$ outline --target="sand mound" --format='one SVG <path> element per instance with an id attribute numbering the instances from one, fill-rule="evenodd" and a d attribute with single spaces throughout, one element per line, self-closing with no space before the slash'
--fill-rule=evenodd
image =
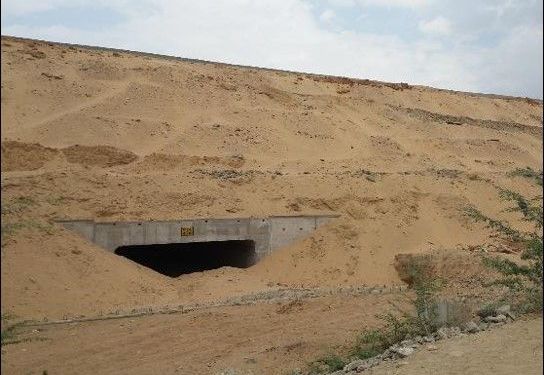
<path id="1" fill-rule="evenodd" d="M 109 167 L 119 165 L 129 164 L 137 159 L 137 157 L 134 153 L 109 146 L 88 146 L 74 145 L 61 150 L 69 162 L 88 166 Z"/>
<path id="2" fill-rule="evenodd" d="M 219 165 L 220 166 L 227 166 L 233 168 L 240 168 L 244 165 L 245 161 L 244 157 L 239 155 L 235 155 L 227 157 L 209 156 L 200 156 L 178 155 L 159 153 L 153 153 L 146 156 L 139 162 L 136 169 L 141 172 L 146 171 L 166 171 L 174 169 L 178 167 L 209 166 Z"/>
<path id="3" fill-rule="evenodd" d="M 461 286 L 467 288 L 471 286 L 482 286 L 486 282 L 498 277 L 497 272 L 490 268 L 485 266 L 481 259 L 468 252 L 464 252 L 449 250 L 444 250 L 433 253 L 429 252 L 424 254 L 397 254 L 394 259 L 394 266 L 400 277 L 403 281 L 409 285 L 413 285 L 414 272 L 417 269 L 428 277 L 437 278 L 452 285 Z"/>
<path id="4" fill-rule="evenodd" d="M 173 155 L 157 153 L 153 153 L 144 157 L 143 160 L 138 163 L 138 169 L 142 171 L 162 170 L 169 170 L 173 169 L 177 167 L 181 164 L 184 159 L 184 157 L 180 155 Z"/>
<path id="5" fill-rule="evenodd" d="M 17 316 L 26 316 L 40 319 L 44 316 L 55 317 L 87 315 L 95 315 L 121 308 L 128 309 L 132 306 L 161 303 L 174 300 L 176 293 L 167 280 L 148 269 L 141 267 L 91 245 L 79 237 L 63 231 L 57 227 L 49 228 L 47 232 L 28 225 L 10 239 L 9 252 L 2 253 L 2 308 L 10 311 Z M 20 272 L 12 273 L 8 270 L 21 262 L 26 265 Z"/>
<path id="6" fill-rule="evenodd" d="M 11 171 L 29 171 L 38 169 L 44 166 L 49 161 L 58 156 L 58 150 L 40 145 L 39 143 L 28 143 L 13 141 L 7 141 L 1 143 L 1 170 L 6 172 Z"/>

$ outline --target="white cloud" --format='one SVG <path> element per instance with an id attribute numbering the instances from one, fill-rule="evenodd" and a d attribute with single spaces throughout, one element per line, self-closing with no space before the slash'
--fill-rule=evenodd
<path id="1" fill-rule="evenodd" d="M 66 5 L 70 3 L 68 0 L 50 0 L 46 1 L 34 0 L 23 0 L 19 1 L 1 1 L 1 10 L 3 14 L 14 15 L 20 15 L 48 10 L 58 6 Z"/>
<path id="2" fill-rule="evenodd" d="M 320 16 L 320 20 L 324 21 L 322 22 L 330 23 L 334 19 L 336 15 L 335 12 L 330 9 L 327 9 L 321 13 Z"/>
<path id="3" fill-rule="evenodd" d="M 387 7 L 398 7 L 415 8 L 425 6 L 431 3 L 431 0 L 357 0 L 362 5 L 367 5 Z"/>
<path id="4" fill-rule="evenodd" d="M 451 24 L 449 20 L 441 16 L 440 16 L 428 21 L 420 21 L 418 25 L 420 31 L 430 34 L 436 34 L 447 35 L 451 33 Z"/>
<path id="5" fill-rule="evenodd" d="M 356 1 L 354 0 L 327 0 L 327 1 L 331 6 L 336 7 L 352 7 L 356 5 Z"/>
<path id="6" fill-rule="evenodd" d="M 311 8 L 304 2 L 293 0 L 278 1 L 264 0 L 257 2 L 239 0 L 236 7 L 231 2 L 207 1 L 175 1 L 161 0 L 159 9 L 152 15 L 143 11 L 126 22 L 109 30 L 104 31 L 86 32 L 62 28 L 6 27 L 1 31 L 5 34 L 11 34 L 72 42 L 76 42 L 171 54 L 179 56 L 266 67 L 394 81 L 435 85 L 446 87 L 474 87 L 463 67 L 451 66 L 456 59 L 452 56 L 448 61 L 439 53 L 417 44 L 405 42 L 394 36 L 383 36 L 367 33 L 341 32 L 323 29 L 314 17 Z M 421 59 L 427 62 L 425 68 L 415 71 L 413 67 L 421 66 Z M 453 70 L 459 73 L 453 77 Z"/>
<path id="7" fill-rule="evenodd" d="M 502 1 L 497 1 L 497 3 L 489 6 L 486 6 L 485 9 L 488 9 L 493 11 L 498 17 L 502 17 L 506 12 L 508 12 L 514 8 L 516 8 L 516 4 L 511 0 L 506 0 Z"/>
<path id="8" fill-rule="evenodd" d="M 543 97 L 543 29 L 539 26 L 528 27 L 524 26 L 513 29 L 496 47 L 485 49 L 480 56 L 483 62 L 480 68 L 478 85 L 482 90 L 490 92 L 507 92 L 515 95 L 526 96 Z"/>
<path id="9" fill-rule="evenodd" d="M 506 30 L 507 37 L 500 42 L 483 47 L 456 42 L 445 46 L 443 38 L 428 38 L 408 40 L 402 36 L 378 34 L 327 28 L 321 21 L 341 17 L 341 13 L 331 13 L 324 10 L 316 15 L 312 4 L 304 0 L 256 0 L 202 0 L 198 2 L 187 0 L 159 0 L 154 2 L 142 1 L 129 7 L 123 0 L 109 2 L 109 7 L 124 16 L 120 23 L 105 30 L 84 30 L 76 27 L 54 26 L 42 27 L 29 24 L 18 25 L 2 23 L 2 34 L 121 48 L 193 58 L 256 66 L 419 84 L 462 90 L 491 92 L 539 97 L 543 95 L 541 57 L 543 32 L 537 26 Z M 430 17 L 431 21 L 421 25 L 427 32 L 442 33 L 451 32 L 449 41 L 453 41 L 459 36 L 449 23 Z"/>

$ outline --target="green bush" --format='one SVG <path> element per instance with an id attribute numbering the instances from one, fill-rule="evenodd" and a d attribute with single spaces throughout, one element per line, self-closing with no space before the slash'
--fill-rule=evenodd
<path id="1" fill-rule="evenodd" d="M 336 371 L 341 369 L 348 363 L 342 358 L 336 354 L 330 354 L 313 362 L 310 367 L 313 373 L 324 373 Z"/>
<path id="2" fill-rule="evenodd" d="M 509 174 L 511 176 L 519 176 L 531 179 L 533 179 L 536 184 L 540 186 L 543 186 L 543 172 L 534 171 L 532 168 L 528 167 L 524 168 L 518 168 Z"/>
<path id="3" fill-rule="evenodd" d="M 437 323 L 437 293 L 440 287 L 439 281 L 428 272 L 429 265 L 417 259 L 412 259 L 407 265 L 407 271 L 410 276 L 412 289 L 415 291 L 415 297 L 411 300 L 411 304 L 414 310 L 408 312 L 398 308 L 398 315 L 391 312 L 378 316 L 385 323 L 383 329 L 368 330 L 363 333 L 350 353 L 352 357 L 356 357 L 362 359 L 370 358 L 380 354 L 389 347 L 406 339 L 411 337 L 428 335 L 434 332 L 438 328 Z"/>
<path id="4" fill-rule="evenodd" d="M 530 232 L 523 232 L 513 228 L 507 223 L 488 217 L 473 207 L 466 208 L 466 213 L 476 221 L 484 222 L 501 236 L 516 245 L 522 245 L 523 250 L 520 256 L 521 262 L 516 262 L 499 256 L 491 257 L 484 257 L 483 261 L 485 265 L 498 271 L 502 275 L 495 283 L 507 286 L 513 292 L 523 296 L 523 301 L 519 308 L 524 312 L 536 312 L 543 311 L 543 197 L 528 199 L 516 192 L 500 189 L 500 197 L 514 204 L 507 211 L 520 213 L 523 220 L 534 223 L 534 230 Z M 535 172 L 528 168 L 524 170 L 516 170 L 517 175 L 532 178 L 538 181 L 538 185 L 543 186 L 543 174 Z"/>

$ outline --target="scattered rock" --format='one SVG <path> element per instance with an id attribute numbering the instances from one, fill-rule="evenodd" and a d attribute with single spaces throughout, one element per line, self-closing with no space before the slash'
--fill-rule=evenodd
<path id="1" fill-rule="evenodd" d="M 360 366 L 362 366 L 366 364 L 368 362 L 365 360 L 360 359 L 349 363 L 342 369 L 346 372 L 347 372 L 355 370 Z"/>
<path id="2" fill-rule="evenodd" d="M 460 335 L 461 333 L 461 329 L 459 327 L 455 326 L 453 327 L 451 327 L 450 330 L 451 334 L 450 335 L 451 337 Z"/>
<path id="3" fill-rule="evenodd" d="M 60 80 L 63 79 L 63 76 L 58 75 L 54 75 L 43 72 L 42 71 L 41 75 L 51 80 L 52 79 Z"/>
<path id="4" fill-rule="evenodd" d="M 391 358 L 393 353 L 391 349 L 387 349 L 381 354 L 380 354 L 379 358 L 382 360 L 386 360 L 390 358 Z"/>
<path id="5" fill-rule="evenodd" d="M 356 368 L 352 370 L 358 373 L 362 372 L 371 368 L 378 365 L 380 362 L 380 358 L 378 357 L 374 357 L 365 361 Z"/>
<path id="6" fill-rule="evenodd" d="M 497 315 L 507 315 L 509 312 L 510 314 L 510 305 L 506 304 L 499 307 L 495 310 Z"/>
<path id="7" fill-rule="evenodd" d="M 47 55 L 43 52 L 35 49 L 31 49 L 33 50 L 25 51 L 25 53 L 37 59 L 44 59 L 46 56 Z"/>
<path id="8" fill-rule="evenodd" d="M 438 340 L 446 339 L 449 338 L 449 333 L 450 333 L 447 327 L 441 327 L 435 334 L 435 338 Z"/>
<path id="9" fill-rule="evenodd" d="M 506 315 L 500 314 L 496 316 L 489 316 L 485 318 L 485 321 L 491 323 L 502 323 L 506 321 L 507 319 Z"/>
<path id="10" fill-rule="evenodd" d="M 410 355 L 414 352 L 414 349 L 411 347 L 403 347 L 405 346 L 393 349 L 393 352 L 399 355 L 404 358 Z"/>
<path id="11" fill-rule="evenodd" d="M 476 333 L 480 331 L 480 329 L 478 325 L 475 322 L 471 321 L 465 324 L 463 328 L 463 332 L 472 333 Z"/>
<path id="12" fill-rule="evenodd" d="M 516 317 L 514 313 L 512 312 L 507 312 L 505 315 L 512 320 L 515 320 L 515 316 Z"/>
<path id="13" fill-rule="evenodd" d="M 436 351 L 438 349 L 437 346 L 433 345 L 429 345 L 426 347 L 428 351 Z"/>

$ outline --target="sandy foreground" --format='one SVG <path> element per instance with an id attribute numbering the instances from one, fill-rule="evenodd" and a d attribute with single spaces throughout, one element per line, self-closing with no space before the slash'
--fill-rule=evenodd
<path id="1" fill-rule="evenodd" d="M 453 254 L 455 261 L 444 258 L 442 271 L 458 283 L 453 290 L 471 295 L 480 271 L 473 251 L 479 246 L 501 252 L 503 246 L 489 229 L 472 222 L 462 211 L 470 205 L 523 229 L 525 225 L 498 197 L 498 188 L 511 189 L 531 197 L 541 192 L 529 179 L 509 175 L 518 167 L 542 170 L 543 102 L 535 100 L 453 92 L 425 87 L 352 80 L 160 58 L 143 55 L 66 46 L 2 37 L 1 131 L 2 135 L 2 197 L 1 312 L 22 321 L 96 316 L 143 308 L 212 302 L 286 288 L 336 288 L 362 285 L 388 287 L 403 285 L 394 267 L 394 255 L 409 253 Z M 214 373 L 231 366 L 259 373 L 282 373 L 315 358 L 317 352 L 351 341 L 362 328 L 376 324 L 376 313 L 387 310 L 390 294 L 345 297 L 334 295 L 298 301 L 293 307 L 289 302 L 268 301 L 247 306 L 225 306 L 176 315 L 154 315 L 142 318 L 56 326 L 36 333 L 48 339 L 6 346 L 2 367 L 12 373 L 48 371 L 52 373 Z M 101 249 L 53 223 L 54 219 L 135 220 L 164 220 L 197 217 L 238 217 L 337 212 L 340 217 L 302 241 L 280 250 L 249 269 L 224 268 L 170 278 Z"/>
<path id="2" fill-rule="evenodd" d="M 302 304 L 288 310 L 266 305 L 247 307 L 234 307 L 180 316 L 152 317 L 67 325 L 47 328 L 27 335 L 47 337 L 47 341 L 37 341 L 5 346 L 1 371 L 18 374 L 28 373 L 42 374 L 44 370 L 51 374 L 149 374 L 153 373 L 192 374 L 217 374 L 235 369 L 237 374 L 288 374 L 290 369 L 302 368 L 304 358 L 312 358 L 333 344 L 341 345 L 362 328 L 356 322 L 365 321 L 372 323 L 375 319 L 366 307 L 381 302 L 381 298 L 348 300 L 328 299 Z M 532 318 L 473 335 L 437 342 L 431 352 L 424 347 L 412 356 L 404 360 L 382 364 L 365 372 L 373 375 L 394 374 L 481 374 L 485 375 L 506 374 L 541 374 L 543 359 L 542 318 Z"/>

